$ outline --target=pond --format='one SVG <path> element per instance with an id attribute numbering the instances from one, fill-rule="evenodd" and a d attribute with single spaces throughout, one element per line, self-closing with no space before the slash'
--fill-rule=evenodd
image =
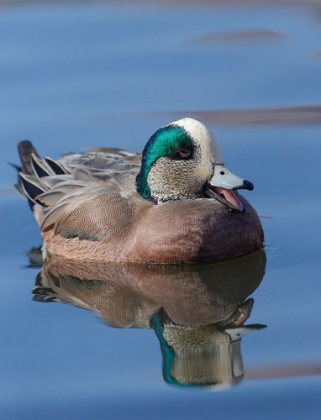
<path id="1" fill-rule="evenodd" d="M 320 194 L 321 116 L 321 1 L 257 2 L 182 1 L 161 2 L 148 2 L 37 2 L 0 2 L 1 163 L 0 170 L 1 255 L 2 259 L 0 321 L 2 342 L 0 364 L 0 414 L 3 419 L 123 419 L 204 418 L 241 419 L 256 416 L 261 419 L 319 419 L 321 414 L 321 337 L 317 321 L 321 316 Z M 136 266 L 125 269 L 104 263 L 98 267 L 79 263 L 48 260 L 43 266 L 38 250 L 41 240 L 37 225 L 27 205 L 13 188 L 17 173 L 7 162 L 18 163 L 16 144 L 25 137 L 31 140 L 41 155 L 56 158 L 68 151 L 83 151 L 92 146 L 116 146 L 136 152 L 142 149 L 151 134 L 164 124 L 184 116 L 194 117 L 205 123 L 218 139 L 227 165 L 232 171 L 255 183 L 255 191 L 243 193 L 260 215 L 265 233 L 265 250 L 230 262 L 192 266 L 157 268 Z"/>

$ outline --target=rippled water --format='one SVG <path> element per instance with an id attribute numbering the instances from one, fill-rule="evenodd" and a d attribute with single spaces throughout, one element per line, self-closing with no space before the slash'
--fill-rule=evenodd
<path id="1" fill-rule="evenodd" d="M 109 418 L 231 418 L 319 419 L 321 414 L 320 392 L 321 382 L 320 337 L 318 323 L 320 316 L 320 194 L 321 111 L 320 92 L 321 66 L 321 2 L 309 1 L 304 8 L 288 2 L 282 6 L 262 1 L 259 8 L 251 4 L 218 6 L 215 2 L 188 6 L 185 2 L 124 5 L 101 1 L 96 3 L 9 3 L 0 8 L 0 94 L 1 127 L 0 204 L 2 244 L 1 302 L 0 415 L 4 419 Z M 120 271 L 119 267 L 97 269 L 49 262 L 42 268 L 31 268 L 27 253 L 42 242 L 36 225 L 26 203 L 11 189 L 16 175 L 6 162 L 17 162 L 16 142 L 24 138 L 31 139 L 42 155 L 58 157 L 59 153 L 91 146 L 116 146 L 138 151 L 158 127 L 180 116 L 194 116 L 208 125 L 218 138 L 228 167 L 234 172 L 254 182 L 255 190 L 245 195 L 261 215 L 266 237 L 265 257 L 260 253 L 234 262 L 182 269 L 170 268 L 150 273 L 146 267 Z M 239 307 L 249 297 L 255 299 L 247 330 L 235 328 L 241 314 L 250 315 L 252 300 Z M 235 334 L 249 332 L 240 341 Z"/>

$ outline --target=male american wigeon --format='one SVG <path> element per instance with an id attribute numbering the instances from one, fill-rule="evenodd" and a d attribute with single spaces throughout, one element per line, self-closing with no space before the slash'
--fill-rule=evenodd
<path id="1" fill-rule="evenodd" d="M 141 154 L 134 154 L 118 149 L 108 149 L 108 152 L 68 155 L 58 161 L 47 158 L 41 159 L 29 141 L 20 142 L 19 149 L 22 162 L 19 188 L 28 199 L 40 228 L 46 251 L 52 254 L 62 255 L 68 258 L 89 259 L 119 262 L 150 263 L 190 263 L 234 258 L 251 253 L 263 247 L 263 231 L 257 214 L 250 204 L 238 193 L 238 189 L 253 190 L 253 184 L 231 173 L 224 164 L 218 143 L 203 124 L 191 118 L 183 118 L 161 128 L 152 135 Z"/>

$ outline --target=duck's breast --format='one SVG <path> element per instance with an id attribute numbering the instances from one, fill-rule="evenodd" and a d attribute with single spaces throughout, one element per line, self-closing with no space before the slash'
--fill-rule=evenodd
<path id="1" fill-rule="evenodd" d="M 241 197 L 245 209 L 244 213 L 229 210 L 222 204 L 210 199 L 189 200 L 165 203 L 150 207 L 141 219 L 137 222 L 137 226 L 132 231 L 122 252 L 122 257 L 127 260 L 135 262 L 148 262 L 165 263 L 211 261 L 234 258 L 251 253 L 263 247 L 263 232 L 260 221 L 255 211 L 247 201 Z"/>

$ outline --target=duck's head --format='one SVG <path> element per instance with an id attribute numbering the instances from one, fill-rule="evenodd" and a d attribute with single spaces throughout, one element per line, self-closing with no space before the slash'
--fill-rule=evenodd
<path id="1" fill-rule="evenodd" d="M 234 210 L 243 212 L 243 205 L 233 191 L 237 189 L 253 189 L 252 183 L 233 174 L 225 167 L 219 145 L 216 140 L 202 123 L 192 118 L 184 118 L 168 124 L 155 132 L 148 141 L 143 151 L 141 170 L 136 179 L 136 190 L 143 198 L 159 203 L 171 200 L 179 200 L 206 197 L 214 198 Z"/>

